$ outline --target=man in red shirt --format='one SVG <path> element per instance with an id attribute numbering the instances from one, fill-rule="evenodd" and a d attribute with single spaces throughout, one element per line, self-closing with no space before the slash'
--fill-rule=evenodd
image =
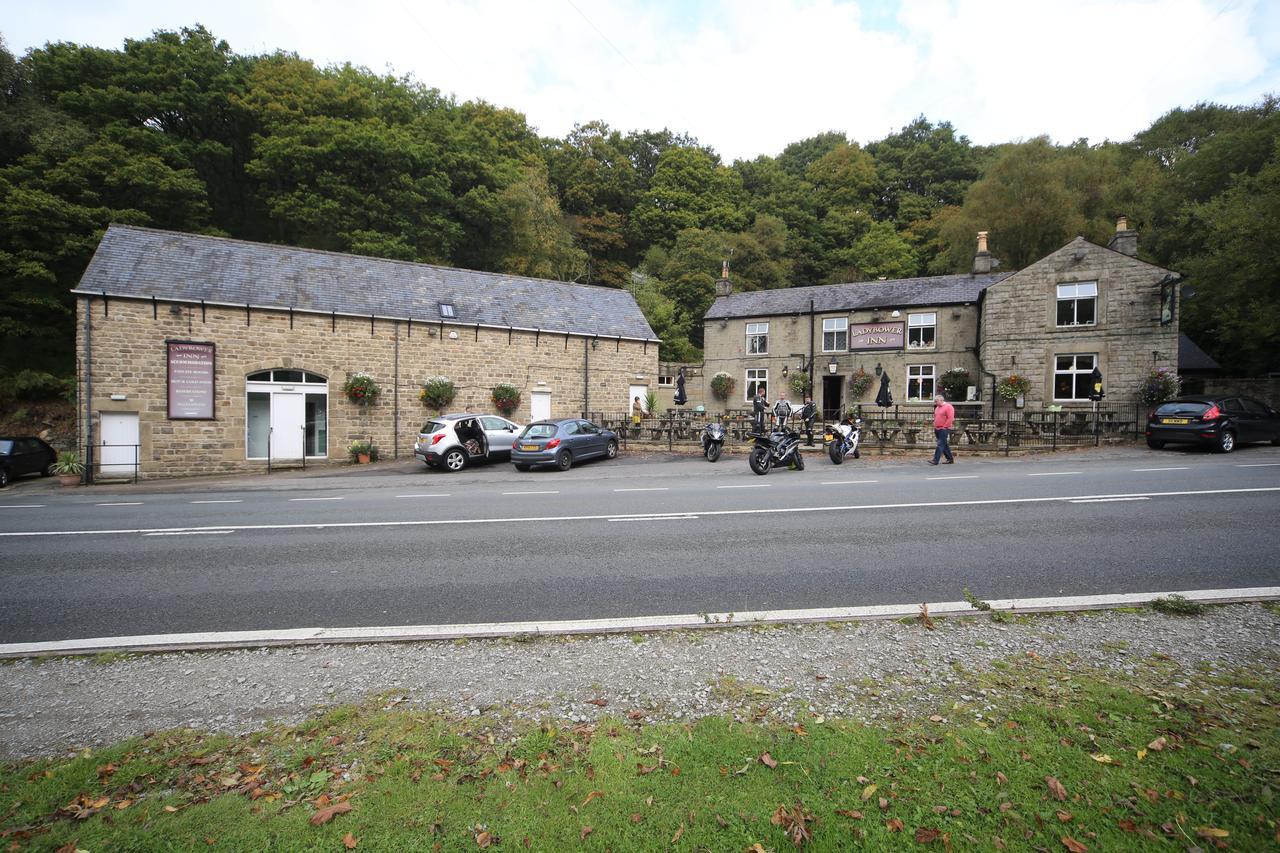
<path id="1" fill-rule="evenodd" d="M 941 457 L 945 455 L 947 464 L 954 464 L 954 458 L 949 445 L 949 437 L 953 427 L 955 414 L 954 407 L 946 401 L 942 394 L 936 394 L 934 400 L 935 405 L 934 420 L 935 434 L 937 441 L 934 457 L 928 464 L 938 465 Z"/>

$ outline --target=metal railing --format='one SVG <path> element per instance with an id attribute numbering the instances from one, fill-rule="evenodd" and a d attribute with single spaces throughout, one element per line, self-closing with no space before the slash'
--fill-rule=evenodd
<path id="1" fill-rule="evenodd" d="M 85 470 L 82 480 L 86 485 L 92 484 L 100 477 L 114 478 L 123 475 L 129 477 L 133 483 L 137 483 L 139 478 L 141 444 L 108 444 L 104 443 L 86 445 L 84 449 Z M 105 449 L 116 451 L 129 450 L 132 456 L 132 463 L 120 461 L 102 462 L 99 452 Z"/>

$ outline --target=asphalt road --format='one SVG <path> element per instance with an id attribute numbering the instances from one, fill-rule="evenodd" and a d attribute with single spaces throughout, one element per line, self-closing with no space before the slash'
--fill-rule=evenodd
<path id="1" fill-rule="evenodd" d="M 814 455 L 803 472 L 775 470 L 763 478 L 750 473 L 744 456 L 727 456 L 714 466 L 696 457 L 634 456 L 579 465 L 569 472 L 517 472 L 504 463 L 447 475 L 408 461 L 356 469 L 56 491 L 44 483 L 22 483 L 0 493 L 0 643 L 157 633 L 490 622 L 849 606 L 957 599 L 965 586 L 984 599 L 1279 585 L 1280 449 L 1255 445 L 1225 456 L 1201 452 L 1116 448 L 1009 459 L 961 457 L 955 466 L 927 467 L 922 458 L 850 460 L 840 467 Z"/>

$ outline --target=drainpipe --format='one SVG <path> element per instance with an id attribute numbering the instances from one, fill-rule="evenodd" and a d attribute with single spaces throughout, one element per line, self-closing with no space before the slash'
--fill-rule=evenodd
<path id="1" fill-rule="evenodd" d="M 399 405 L 399 321 L 395 319 L 393 328 L 394 340 L 393 417 L 393 428 L 394 432 L 393 445 L 393 458 L 399 459 L 400 414 Z"/>
<path id="2" fill-rule="evenodd" d="M 92 416 L 92 342 L 91 338 L 92 322 L 91 306 L 92 297 L 85 296 L 85 303 L 85 443 L 86 462 L 84 478 L 87 485 L 93 483 L 94 457 L 94 434 Z"/>
<path id="3" fill-rule="evenodd" d="M 990 378 L 990 418 L 995 419 L 996 393 L 996 376 L 985 368 L 981 352 L 982 328 L 983 311 L 985 300 L 985 290 L 978 298 L 977 307 L 978 311 L 976 325 L 975 348 L 975 356 L 981 373 Z"/>
<path id="4" fill-rule="evenodd" d="M 809 330 L 810 334 L 809 349 L 809 366 L 808 373 L 809 393 L 810 397 L 814 395 L 814 364 L 815 352 L 814 348 L 815 344 L 814 339 L 814 314 L 815 304 L 813 299 L 810 299 L 809 314 Z"/>
<path id="5" fill-rule="evenodd" d="M 589 362 L 590 340 L 584 337 L 584 386 L 583 409 L 582 417 L 586 420 L 589 416 Z"/>

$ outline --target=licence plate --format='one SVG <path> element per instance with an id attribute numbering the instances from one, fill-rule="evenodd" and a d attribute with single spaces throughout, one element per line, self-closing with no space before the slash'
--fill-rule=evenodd
<path id="1" fill-rule="evenodd" d="M 1180 424 L 1184 425 L 1190 423 L 1190 419 L 1180 418 L 1164 418 L 1161 423 L 1168 424 Z"/>
<path id="2" fill-rule="evenodd" d="M 523 451 L 536 451 L 540 449 L 538 445 L 534 444 L 521 444 L 519 448 Z"/>
<path id="3" fill-rule="evenodd" d="M 834 438 L 832 434 L 825 434 L 824 437 L 824 441 L 829 442 L 833 441 L 833 437 Z"/>

